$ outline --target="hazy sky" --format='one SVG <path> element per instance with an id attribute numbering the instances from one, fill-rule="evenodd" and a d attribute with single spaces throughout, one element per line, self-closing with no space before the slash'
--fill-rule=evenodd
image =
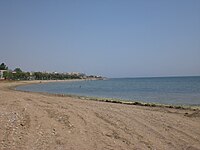
<path id="1" fill-rule="evenodd" d="M 70 72 L 75 71 L 90 74 L 97 74 L 109 77 L 127 77 L 150 76 L 163 76 L 200 75 L 200 0 L 62 0 L 57 0 L 53 1 L 47 0 L 0 0 L 0 62 L 4 62 L 12 69 L 19 66 L 22 70 L 29 71 L 49 71 Z"/>

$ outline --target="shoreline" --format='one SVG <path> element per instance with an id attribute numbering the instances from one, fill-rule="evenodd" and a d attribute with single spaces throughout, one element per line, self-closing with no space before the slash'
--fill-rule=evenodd
<path id="1" fill-rule="evenodd" d="M 11 88 L 18 85 L 26 84 L 27 82 L 20 82 L 0 82 L 0 149 L 13 149 L 17 150 L 34 149 L 50 149 L 48 150 L 61 149 L 66 150 L 73 149 L 90 150 L 113 149 L 117 150 L 126 149 L 139 149 L 143 150 L 150 149 L 168 149 L 172 150 L 183 149 L 200 149 L 200 110 L 195 111 L 190 109 L 178 109 L 163 107 L 146 107 L 138 105 L 128 105 L 109 102 L 101 102 L 94 100 L 81 99 L 77 97 L 62 96 L 40 93 L 27 92 L 12 90 Z"/>
<path id="2" fill-rule="evenodd" d="M 34 84 L 38 84 L 60 82 L 75 82 L 93 80 L 99 80 L 97 79 L 72 79 L 68 80 L 43 80 L 25 81 L 16 81 L 18 82 L 22 82 L 22 84 L 11 87 L 9 88 L 12 90 L 31 93 L 37 93 L 47 95 L 57 96 L 62 97 L 68 97 L 77 98 L 81 100 L 88 100 L 101 102 L 114 103 L 128 105 L 133 105 L 151 107 L 157 107 L 166 108 L 183 109 L 188 109 L 196 111 L 196 110 L 200 110 L 200 104 L 198 105 L 186 105 L 170 104 L 166 104 L 149 102 L 143 102 L 135 100 L 131 100 L 112 98 L 95 97 L 91 96 L 82 96 L 70 94 L 60 94 L 56 93 L 40 92 L 25 91 L 21 90 L 17 90 L 16 87 L 26 85 Z"/>

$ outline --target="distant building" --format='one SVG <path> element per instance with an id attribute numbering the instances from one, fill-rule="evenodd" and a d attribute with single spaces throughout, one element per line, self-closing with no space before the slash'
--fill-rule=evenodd
<path id="1" fill-rule="evenodd" d="M 86 75 L 84 73 L 74 72 L 69 72 L 65 74 L 70 75 L 74 75 L 81 76 Z"/>
<path id="2" fill-rule="evenodd" d="M 4 79 L 3 74 L 5 71 L 8 71 L 6 70 L 0 70 L 0 80 L 3 80 Z"/>

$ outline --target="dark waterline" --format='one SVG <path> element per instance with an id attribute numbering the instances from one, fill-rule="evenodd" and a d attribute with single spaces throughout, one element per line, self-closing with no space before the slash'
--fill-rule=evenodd
<path id="1" fill-rule="evenodd" d="M 37 92 L 44 92 L 62 94 L 68 94 L 84 96 L 88 96 L 106 98 L 112 98 L 128 100 L 133 101 L 138 101 L 150 103 L 172 104 L 183 105 L 200 105 L 200 77 L 153 77 L 149 78 L 120 78 L 104 80 L 87 81 L 69 82 L 59 82 L 40 84 L 27 85 L 23 86 L 17 87 L 17 90 Z"/>

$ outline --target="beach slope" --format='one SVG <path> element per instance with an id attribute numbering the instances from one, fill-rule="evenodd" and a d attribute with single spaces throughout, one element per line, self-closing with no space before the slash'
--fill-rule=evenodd
<path id="1" fill-rule="evenodd" d="M 51 150 L 101 150 L 105 149 L 112 150 L 146 149 L 175 150 L 183 149 L 190 150 L 195 150 L 200 149 L 200 113 L 197 109 L 196 111 L 187 109 L 187 110 L 157 107 L 149 107 L 129 105 L 83 100 L 77 98 L 57 96 L 45 94 L 25 92 L 15 91 L 8 88 L 10 87 L 30 82 L 0 82 L 0 150 L 42 150 L 46 149 Z"/>

